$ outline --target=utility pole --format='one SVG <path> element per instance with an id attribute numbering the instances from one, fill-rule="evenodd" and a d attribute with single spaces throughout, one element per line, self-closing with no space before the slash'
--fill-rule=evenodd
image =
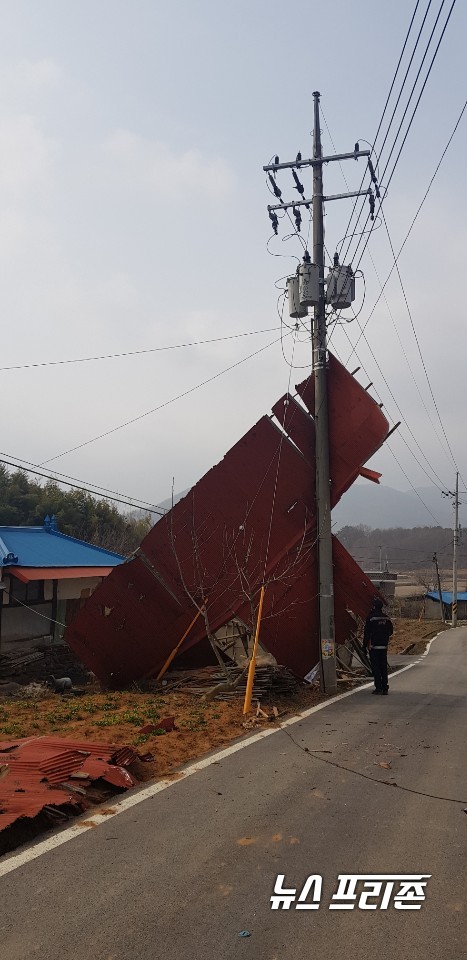
<path id="1" fill-rule="evenodd" d="M 370 216 L 374 216 L 374 196 L 372 188 L 349 193 L 323 196 L 323 163 L 366 157 L 377 197 L 379 190 L 370 158 L 370 150 L 360 151 L 359 143 L 355 143 L 354 152 L 323 157 L 320 126 L 320 92 L 314 92 L 313 158 L 305 159 L 298 153 L 295 161 L 283 163 L 276 157 L 274 163 L 262 167 L 268 176 L 274 194 L 280 202 L 268 205 L 268 212 L 274 232 L 278 232 L 277 210 L 286 211 L 292 208 L 298 232 L 301 224 L 300 207 L 312 208 L 313 230 L 313 265 L 306 250 L 303 263 L 318 280 L 315 293 L 308 292 L 303 298 L 298 296 L 299 281 L 297 277 L 297 313 L 292 313 L 289 299 L 290 316 L 307 316 L 308 306 L 313 306 L 312 345 L 315 393 L 316 471 L 316 495 L 319 592 L 319 647 L 322 690 L 327 693 L 337 693 L 334 609 L 334 586 L 332 552 L 330 473 L 329 468 L 329 428 L 328 405 L 326 304 L 328 299 L 334 309 L 346 309 L 354 298 L 352 268 L 341 267 L 336 254 L 334 260 L 334 292 L 325 289 L 324 235 L 324 202 L 352 197 L 367 196 L 370 204 Z M 282 202 L 282 192 L 276 181 L 276 172 L 290 168 L 300 199 L 290 202 Z M 304 187 L 295 172 L 310 165 L 313 170 L 313 191 L 311 199 L 306 199 Z M 307 290 L 314 284 L 311 279 Z"/>
<path id="2" fill-rule="evenodd" d="M 459 475 L 456 471 L 456 481 L 454 501 L 454 508 L 453 553 L 453 561 L 452 614 L 452 625 L 453 627 L 457 626 L 457 561 L 459 537 L 458 514 L 459 503 L 458 496 L 458 487 Z"/>
<path id="3" fill-rule="evenodd" d="M 458 557 L 459 529 L 458 510 L 459 506 L 458 491 L 459 474 L 456 471 L 456 478 L 455 491 L 442 491 L 443 496 L 453 498 L 454 515 L 453 534 L 453 564 L 452 587 L 452 626 L 457 626 L 457 571 Z"/>
<path id="4" fill-rule="evenodd" d="M 334 600 L 329 461 L 329 433 L 327 367 L 327 336 L 325 307 L 324 262 L 323 186 L 322 171 L 322 152 L 319 109 L 320 93 L 314 91 L 313 159 L 319 161 L 313 168 L 313 260 L 319 270 L 319 299 L 314 308 L 313 341 L 313 361 L 315 392 L 316 470 L 317 526 L 319 583 L 320 646 L 321 657 L 322 685 L 326 692 L 337 693 L 334 615 Z"/>
<path id="5" fill-rule="evenodd" d="M 444 607 L 442 599 L 441 585 L 437 555 L 437 553 L 435 552 L 432 559 L 435 566 L 436 573 L 438 586 L 439 598 L 441 615 L 441 619 L 444 624 L 445 622 L 445 618 Z"/>

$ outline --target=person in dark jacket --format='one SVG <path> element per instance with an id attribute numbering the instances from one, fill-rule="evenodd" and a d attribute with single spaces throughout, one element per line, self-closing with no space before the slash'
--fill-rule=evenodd
<path id="1" fill-rule="evenodd" d="M 375 689 L 372 693 L 387 695 L 389 690 L 388 683 L 388 675 L 387 652 L 389 640 L 393 633 L 393 623 L 383 612 L 383 601 L 377 596 L 373 601 L 373 605 L 365 623 L 363 642 L 363 648 L 369 655 L 374 679 Z"/>

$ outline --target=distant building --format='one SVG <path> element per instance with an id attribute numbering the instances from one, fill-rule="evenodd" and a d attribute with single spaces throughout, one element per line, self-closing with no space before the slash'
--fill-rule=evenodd
<path id="1" fill-rule="evenodd" d="M 370 571 L 364 570 L 365 573 L 379 592 L 388 600 L 394 599 L 397 577 L 397 573 L 391 573 L 387 570 Z"/>
<path id="2" fill-rule="evenodd" d="M 440 600 L 438 591 L 428 591 L 425 596 L 425 619 L 440 619 Z M 457 602 L 458 606 L 457 615 L 459 620 L 463 620 L 467 619 L 467 592 L 457 592 Z M 453 594 L 449 591 L 442 591 L 441 596 L 446 620 L 452 620 L 452 602 Z"/>
<path id="3" fill-rule="evenodd" d="M 120 555 L 58 532 L 55 517 L 46 517 L 42 527 L 0 526 L 0 647 L 3 651 L 13 643 L 51 634 L 57 639 L 62 636 L 66 625 L 94 590 L 111 571 L 126 559 Z"/>

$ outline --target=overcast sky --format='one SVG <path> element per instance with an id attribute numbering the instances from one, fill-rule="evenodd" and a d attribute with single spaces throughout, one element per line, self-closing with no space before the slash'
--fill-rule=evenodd
<path id="1" fill-rule="evenodd" d="M 302 247 L 281 222 L 279 236 L 266 249 L 271 232 L 266 207 L 270 199 L 261 167 L 277 152 L 283 160 L 311 153 L 312 90 L 321 90 L 324 115 L 339 153 L 374 137 L 415 4 L 405 0 L 339 0 L 280 3 L 275 0 L 136 0 L 14 0 L 2 0 L 0 42 L 0 287 L 2 323 L 1 367 L 168 346 L 268 329 L 268 333 L 148 355 L 1 372 L 1 452 L 80 478 L 155 503 L 171 494 L 195 483 L 290 386 L 309 374 L 310 343 L 284 339 L 284 353 L 298 368 L 290 372 L 279 342 L 197 390 L 130 425 L 56 460 L 59 454 L 163 404 L 279 338 L 276 280 L 294 271 Z M 466 113 L 399 262 L 414 325 L 442 421 L 461 473 L 467 474 L 465 431 L 466 336 L 465 331 Z M 401 419 L 383 377 L 387 380 L 406 420 L 442 484 L 453 487 L 454 471 L 420 359 L 402 292 L 394 273 L 365 331 L 381 370 L 363 339 L 348 359 L 359 332 L 356 322 L 337 328 L 330 344 L 351 369 L 363 363 L 359 377 L 383 400 L 390 422 Z M 399 249 L 466 98 L 465 46 L 467 7 L 457 3 L 384 205 L 395 250 Z M 433 476 L 405 425 L 371 465 L 383 472 L 383 483 L 402 489 L 429 484 L 408 446 Z M 362 264 L 367 296 L 358 320 L 365 322 L 393 263 L 384 227 L 374 233 Z M 331 255 L 345 232 L 352 201 L 328 204 L 325 243 Z M 325 192 L 347 190 L 338 163 L 325 168 Z M 357 189 L 365 167 L 349 160 L 343 167 L 349 189 Z M 290 172 L 278 179 L 288 200 L 293 198 Z M 323 149 L 334 152 L 323 120 Z M 358 280 L 356 309 L 362 305 L 363 281 Z M 436 1 L 426 23 L 431 27 L 440 4 Z M 421 1 L 416 23 L 418 29 L 428 0 Z M 302 173 L 309 194 L 312 175 Z"/>

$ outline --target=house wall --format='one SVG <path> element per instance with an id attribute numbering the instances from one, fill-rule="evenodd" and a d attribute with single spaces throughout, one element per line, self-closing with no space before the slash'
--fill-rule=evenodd
<path id="1" fill-rule="evenodd" d="M 58 582 L 57 611 L 56 620 L 61 622 L 53 626 L 50 622 L 52 610 L 53 581 L 44 581 L 44 602 L 26 606 L 10 605 L 8 596 L 9 578 L 4 579 L 6 590 L 3 597 L 0 648 L 3 653 L 26 651 L 34 646 L 33 640 L 53 633 L 56 640 L 64 635 L 64 628 L 61 624 L 68 622 L 69 615 L 77 612 L 74 608 L 67 611 L 67 601 L 85 601 L 102 581 L 102 577 L 76 578 L 65 579 Z"/>
<path id="2" fill-rule="evenodd" d="M 42 603 L 30 608 L 3 606 L 2 621 L 1 649 L 3 653 L 8 652 L 11 644 L 50 634 L 50 619 L 52 612 L 52 603 Z"/>
<path id="3" fill-rule="evenodd" d="M 425 607 L 425 619 L 434 620 L 440 620 L 440 605 L 438 599 L 437 601 L 427 597 Z M 463 620 L 467 619 L 467 601 L 458 601 L 458 608 L 457 615 L 459 620 Z M 451 604 L 445 604 L 445 615 L 447 620 L 452 619 L 452 609 Z"/>
<path id="4" fill-rule="evenodd" d="M 87 599 L 91 594 L 102 581 L 104 577 L 93 577 L 89 578 L 64 579 L 58 581 L 58 588 L 57 597 L 58 601 L 72 599 Z M 44 583 L 44 597 L 47 601 L 52 599 L 53 585 L 53 580 L 46 580 Z"/>

